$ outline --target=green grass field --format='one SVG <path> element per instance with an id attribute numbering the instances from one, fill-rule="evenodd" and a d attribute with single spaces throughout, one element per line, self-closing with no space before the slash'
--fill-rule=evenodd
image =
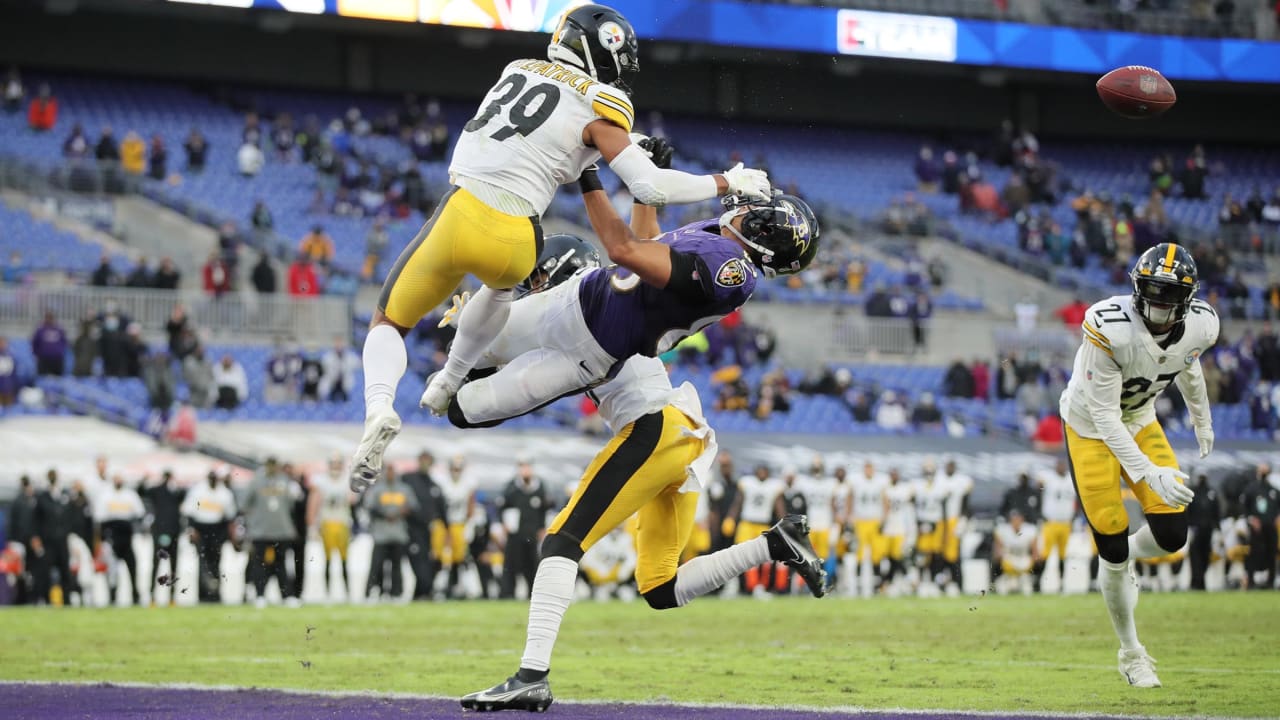
<path id="1" fill-rule="evenodd" d="M 792 705 L 1262 717 L 1280 715 L 1280 597 L 1272 593 L 1232 594 L 1143 595 L 1138 610 L 1140 636 L 1157 659 L 1164 689 L 1131 690 L 1115 670 L 1116 644 L 1099 596 L 870 600 L 703 600 L 679 611 L 653 612 L 643 603 L 575 604 L 565 621 L 552 676 L 558 698 Z M 275 608 L 260 611 L 244 607 L 85 610 L 11 609 L 0 612 L 0 680 L 124 681 L 459 695 L 499 681 L 516 668 L 523 643 L 526 606 L 522 603 L 457 603 L 402 606 Z"/>

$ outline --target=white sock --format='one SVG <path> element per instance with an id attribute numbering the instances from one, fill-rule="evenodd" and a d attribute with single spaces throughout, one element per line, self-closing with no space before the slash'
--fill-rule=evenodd
<path id="1" fill-rule="evenodd" d="M 1133 534 L 1128 536 L 1129 558 L 1153 558 L 1167 556 L 1171 551 L 1162 548 L 1155 539 L 1149 525 L 1144 525 Z"/>
<path id="2" fill-rule="evenodd" d="M 397 329 L 390 325 L 383 324 L 373 327 L 368 334 L 363 348 L 362 357 L 365 387 L 366 418 L 376 410 L 392 404 L 398 384 L 407 367 L 407 355 L 404 342 Z"/>
<path id="3" fill-rule="evenodd" d="M 1130 577 L 1128 563 L 1115 564 L 1101 559 L 1099 575 L 1099 586 L 1111 618 L 1114 629 L 1121 643 L 1122 649 L 1133 650 L 1141 647 L 1137 637 L 1133 611 L 1137 603 L 1139 590 Z"/>
<path id="4" fill-rule="evenodd" d="M 530 602 L 526 644 L 520 667 L 532 670 L 545 671 L 549 670 L 550 659 L 563 617 L 573 598 L 578 566 L 574 561 L 562 556 L 552 556 L 540 560 L 530 595 Z"/>
<path id="5" fill-rule="evenodd" d="M 460 386 L 467 373 L 474 368 L 490 345 L 506 325 L 514 297 L 513 289 L 494 290 L 484 285 L 464 307 L 458 320 L 458 329 L 441 376 L 453 388 Z"/>
<path id="6" fill-rule="evenodd" d="M 684 606 L 695 598 L 718 588 L 752 567 L 768 562 L 770 558 L 767 539 L 761 536 L 713 553 L 693 558 L 677 570 L 674 592 L 678 606 Z"/>

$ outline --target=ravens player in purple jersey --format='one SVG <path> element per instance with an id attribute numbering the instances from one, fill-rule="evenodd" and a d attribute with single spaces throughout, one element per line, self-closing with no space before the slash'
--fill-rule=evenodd
<path id="1" fill-rule="evenodd" d="M 618 216 L 593 169 L 584 173 L 580 182 L 589 219 L 613 266 L 588 270 L 547 293 L 539 301 L 536 315 L 520 326 L 514 315 L 508 323 L 526 330 L 512 334 L 512 341 L 525 343 L 528 351 L 502 354 L 516 358 L 493 375 L 463 385 L 448 407 L 448 418 L 458 427 L 488 427 L 608 380 L 633 355 L 656 356 L 742 306 L 750 298 L 760 275 L 767 277 L 800 273 L 816 255 L 820 227 L 810 206 L 798 197 L 777 193 L 766 202 L 732 194 L 723 198 L 724 214 L 662 234 L 655 220 L 634 230 Z M 661 165 L 670 163 L 670 146 L 647 138 L 643 145 Z"/>

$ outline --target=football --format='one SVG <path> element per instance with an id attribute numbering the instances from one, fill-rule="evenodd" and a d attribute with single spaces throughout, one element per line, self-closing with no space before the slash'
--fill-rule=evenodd
<path id="1" fill-rule="evenodd" d="M 1110 110 L 1123 117 L 1131 119 L 1146 119 L 1158 116 L 1169 110 L 1176 103 L 1176 94 L 1171 84 L 1158 70 L 1144 66 L 1126 66 L 1110 71 L 1099 79 L 1096 85 L 1101 100 Z"/>

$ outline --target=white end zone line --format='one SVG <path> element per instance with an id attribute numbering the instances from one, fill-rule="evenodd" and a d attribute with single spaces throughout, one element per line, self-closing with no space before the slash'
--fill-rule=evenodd
<path id="1" fill-rule="evenodd" d="M 1040 718 L 1089 718 L 1100 720 L 1256 720 L 1251 718 L 1226 716 L 1132 715 L 1101 715 L 1091 712 L 1063 712 L 1024 710 L 1017 711 L 895 708 L 856 706 L 759 705 L 730 703 L 676 702 L 665 700 L 651 702 L 589 699 L 585 700 L 557 700 L 557 704 L 593 706 L 621 705 L 639 707 L 680 707 L 704 709 L 777 710 L 807 712 L 817 715 L 873 713 L 887 713 L 926 717 L 982 717 L 1025 718 L 1029 716 Z M 313 690 L 251 686 L 215 685 L 203 685 L 186 683 L 162 683 L 40 680 L 26 681 L 0 679 L 0 688 L 30 685 L 58 687 L 89 687 L 106 686 L 142 689 L 222 692 L 252 690 L 299 696 L 386 698 L 408 700 L 458 700 L 455 696 L 441 694 L 367 691 Z"/>

